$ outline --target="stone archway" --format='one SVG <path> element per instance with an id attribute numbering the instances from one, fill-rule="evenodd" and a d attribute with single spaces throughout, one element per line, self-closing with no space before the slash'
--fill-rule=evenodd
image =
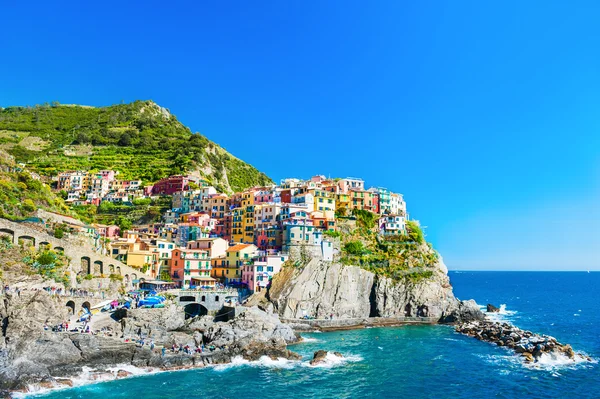
<path id="1" fill-rule="evenodd" d="M 15 234 L 13 230 L 5 228 L 0 228 L 0 237 L 2 236 L 6 236 L 10 237 L 11 243 L 14 243 L 15 241 Z"/>
<path id="2" fill-rule="evenodd" d="M 50 249 L 51 247 L 50 243 L 46 241 L 43 241 L 38 244 L 39 249 Z"/>
<path id="3" fill-rule="evenodd" d="M 105 274 L 103 273 L 104 271 L 103 263 L 102 261 L 96 260 L 93 264 L 93 273 L 95 276 Z"/>
<path id="4" fill-rule="evenodd" d="M 404 312 L 406 317 L 412 317 L 412 306 L 409 302 L 405 307 Z"/>
<path id="5" fill-rule="evenodd" d="M 26 235 L 23 235 L 18 237 L 18 242 L 20 242 L 22 241 L 24 246 L 35 247 L 35 241 L 36 243 L 35 237 L 30 236 Z"/>
<path id="6" fill-rule="evenodd" d="M 190 303 L 184 307 L 185 315 L 186 319 L 195 317 L 199 316 L 203 316 L 208 314 L 208 309 L 204 306 L 202 304 L 196 303 Z"/>
<path id="7" fill-rule="evenodd" d="M 71 314 L 75 314 L 75 302 L 71 300 L 69 300 L 66 304 L 66 308 L 67 306 L 70 310 Z"/>
<path id="8" fill-rule="evenodd" d="M 115 266 L 113 264 L 109 264 L 109 272 L 110 274 L 114 274 L 115 272 Z"/>
<path id="9" fill-rule="evenodd" d="M 82 303 L 82 308 L 86 309 L 91 312 L 91 304 L 87 301 L 86 301 Z"/>
<path id="10" fill-rule="evenodd" d="M 122 275 L 121 268 L 122 267 L 118 266 L 116 268 L 117 274 Z"/>
<path id="11" fill-rule="evenodd" d="M 62 254 L 63 252 L 64 254 L 64 248 L 62 247 L 57 247 L 59 246 L 55 247 L 54 246 L 54 250 L 57 252 Z"/>
<path id="12" fill-rule="evenodd" d="M 135 280 L 137 280 L 137 274 L 133 273 L 132 272 L 131 277 L 132 282 Z"/>
<path id="13" fill-rule="evenodd" d="M 86 274 L 92 274 L 92 266 L 91 261 L 89 257 L 83 256 L 85 257 L 81 257 L 81 270 Z"/>

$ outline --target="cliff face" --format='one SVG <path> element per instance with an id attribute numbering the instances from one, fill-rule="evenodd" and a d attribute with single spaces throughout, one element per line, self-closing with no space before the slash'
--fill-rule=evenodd
<path id="1" fill-rule="evenodd" d="M 313 259 L 303 268 L 295 268 L 289 267 L 274 277 L 268 297 L 281 317 L 291 319 L 304 317 L 327 318 L 332 315 L 336 318 L 349 318 L 419 316 L 436 317 L 440 322 L 461 320 L 465 318 L 480 318 L 479 312 L 474 302 L 460 302 L 454 297 L 445 266 L 440 259 L 431 278 L 417 282 L 412 282 L 408 279 L 397 281 L 376 275 L 368 271 L 355 266 L 350 266 Z"/>

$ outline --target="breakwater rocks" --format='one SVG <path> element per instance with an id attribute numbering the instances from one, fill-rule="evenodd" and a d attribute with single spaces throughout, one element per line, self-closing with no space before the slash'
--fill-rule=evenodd
<path id="1" fill-rule="evenodd" d="M 575 352 L 570 345 L 560 343 L 553 337 L 545 335 L 539 335 L 529 331 L 520 329 L 510 324 L 490 321 L 474 321 L 460 324 L 455 327 L 456 331 L 479 340 L 491 343 L 508 348 L 521 355 L 521 356 L 526 363 L 536 363 L 540 361 L 545 357 L 556 358 L 564 358 L 569 359 L 574 362 L 581 361 L 593 361 L 587 355 Z"/>

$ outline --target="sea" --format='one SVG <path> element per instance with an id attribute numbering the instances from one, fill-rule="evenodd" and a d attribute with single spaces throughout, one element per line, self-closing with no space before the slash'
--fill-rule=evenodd
<path id="1" fill-rule="evenodd" d="M 131 378 L 82 386 L 33 395 L 48 398 L 84 398 L 88 399 L 127 398 L 153 399 L 158 398 L 267 398 L 272 399 L 295 398 L 593 398 L 600 398 L 600 306 L 600 272 L 469 272 L 449 272 L 456 297 L 463 299 L 475 299 L 482 307 L 489 303 L 501 307 L 501 312 L 493 317 L 538 333 L 551 335 L 594 358 L 594 362 L 573 363 L 564 359 L 549 360 L 542 364 L 526 365 L 514 354 L 506 349 L 455 333 L 451 326 L 409 326 L 302 334 L 305 340 L 289 347 L 303 356 L 302 361 L 272 360 L 267 358 L 251 363 L 239 359 L 232 364 L 201 369 L 141 375 Z M 329 355 L 325 364 L 314 368 L 308 364 L 313 354 L 318 349 L 342 352 L 343 358 Z"/>

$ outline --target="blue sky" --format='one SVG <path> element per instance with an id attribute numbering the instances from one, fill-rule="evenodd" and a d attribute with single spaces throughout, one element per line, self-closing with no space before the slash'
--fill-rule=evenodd
<path id="1" fill-rule="evenodd" d="M 427 226 L 426 232 L 452 269 L 600 270 L 600 24 L 600 5 L 596 2 L 577 1 L 577 7 L 554 1 L 461 2 L 341 1 L 307 2 L 119 2 L 9 2 L 0 5 L 0 106 L 53 102 L 103 105 L 148 98 L 170 109 L 181 121 L 278 180 L 288 176 L 307 177 L 316 174 L 363 177 L 369 185 L 384 186 L 405 195 L 411 216 Z"/>

